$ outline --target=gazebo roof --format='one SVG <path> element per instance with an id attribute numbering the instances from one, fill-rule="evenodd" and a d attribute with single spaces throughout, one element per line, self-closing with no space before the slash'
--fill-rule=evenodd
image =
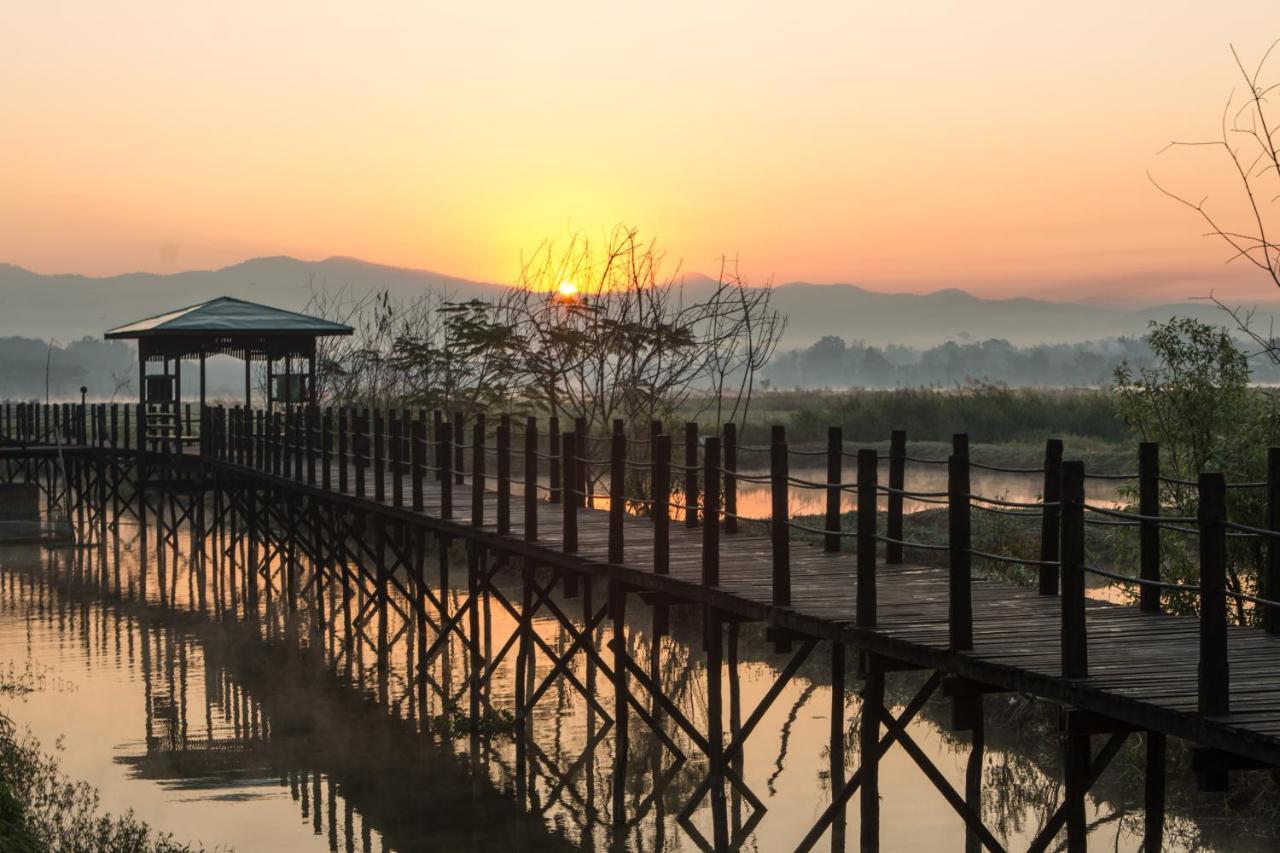
<path id="1" fill-rule="evenodd" d="M 350 326 L 239 299 L 224 296 L 110 329 L 103 336 L 108 339 L 137 339 L 161 336 L 177 336 L 196 337 L 207 335 L 225 339 L 242 335 L 256 337 L 279 335 L 316 337 L 353 334 Z"/>

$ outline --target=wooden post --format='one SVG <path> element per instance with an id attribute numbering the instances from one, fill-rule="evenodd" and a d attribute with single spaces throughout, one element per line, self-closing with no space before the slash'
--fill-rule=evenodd
<path id="1" fill-rule="evenodd" d="M 1166 735 L 1162 732 L 1148 731 L 1145 736 L 1146 743 L 1144 799 L 1144 836 L 1143 851 L 1163 851 L 1163 832 L 1166 796 Z"/>
<path id="2" fill-rule="evenodd" d="M 317 480 L 316 472 L 317 456 L 317 445 L 320 437 L 318 433 L 319 423 L 319 412 L 313 405 L 307 405 L 304 409 L 305 449 L 306 459 L 307 481 L 308 485 L 315 485 Z"/>
<path id="3" fill-rule="evenodd" d="M 392 504 L 396 507 L 403 507 L 403 469 L 402 465 L 404 420 L 392 413 L 389 420 L 390 439 L 392 486 Z"/>
<path id="4" fill-rule="evenodd" d="M 904 557 L 902 545 L 897 543 L 904 540 L 904 506 L 906 439 L 906 432 L 902 430 L 892 430 L 890 441 L 888 483 L 889 490 L 887 497 L 886 538 L 898 542 L 888 542 L 885 547 L 885 563 L 894 565 L 901 564 Z"/>
<path id="5" fill-rule="evenodd" d="M 968 457 L 969 453 L 969 437 L 967 433 L 957 433 L 953 435 L 953 455 Z"/>
<path id="6" fill-rule="evenodd" d="M 416 513 L 424 510 L 424 483 L 426 475 L 427 461 L 427 423 L 424 419 L 420 418 L 412 422 L 411 464 L 412 486 L 412 508 Z"/>
<path id="7" fill-rule="evenodd" d="M 724 531 L 731 534 L 738 532 L 737 505 L 737 457 L 738 441 L 736 423 L 730 422 L 723 425 L 723 483 L 724 495 L 723 499 L 725 516 Z"/>
<path id="8" fill-rule="evenodd" d="M 574 553 L 578 549 L 577 522 L 577 509 L 578 499 L 573 493 L 577 484 L 575 457 L 576 438 L 573 432 L 565 432 L 562 437 L 563 480 L 566 493 L 562 501 L 563 519 L 563 552 Z"/>
<path id="9" fill-rule="evenodd" d="M 586 508 L 590 505 L 588 495 L 589 465 L 587 461 L 589 457 L 588 440 L 590 436 L 587 422 L 585 417 L 579 416 L 574 418 L 574 426 L 575 444 L 572 449 L 574 460 L 574 469 L 576 477 L 574 488 L 576 489 L 579 508 Z M 570 449 L 566 447 L 565 452 L 569 453 Z"/>
<path id="10" fill-rule="evenodd" d="M 338 492 L 345 494 L 348 489 L 348 464 L 349 442 L 349 414 L 346 407 L 339 407 L 337 414 L 338 448 Z"/>
<path id="11" fill-rule="evenodd" d="M 706 440 L 704 454 L 702 566 L 702 585 L 707 586 L 720 586 L 719 524 L 720 504 L 719 472 L 720 460 L 720 438 L 710 435 Z"/>
<path id="12" fill-rule="evenodd" d="M 1267 497 L 1266 524 L 1269 530 L 1280 531 L 1280 448 L 1273 447 L 1268 449 L 1267 462 Z M 1275 537 L 1268 537 L 1266 541 L 1266 566 L 1263 586 L 1263 595 L 1270 600 L 1280 600 L 1280 540 Z M 1267 633 L 1280 634 L 1280 614 L 1275 607 L 1265 607 L 1263 611 L 1264 623 Z"/>
<path id="13" fill-rule="evenodd" d="M 536 541 L 538 537 L 538 430 L 536 417 L 528 416 L 526 420 L 524 456 L 524 537 L 526 541 Z"/>
<path id="14" fill-rule="evenodd" d="M 439 445 L 440 434 L 443 422 L 443 413 L 439 408 L 435 408 L 432 414 L 432 430 L 431 434 L 434 445 L 435 455 L 435 460 L 436 480 L 441 479 L 448 467 L 448 461 L 440 454 Z"/>
<path id="15" fill-rule="evenodd" d="M 441 492 L 441 518 L 447 520 L 452 518 L 453 510 L 452 490 L 454 481 L 450 474 L 451 459 L 453 458 L 453 424 L 449 422 L 442 422 L 437 433 L 440 457 L 444 462 L 441 472 L 440 488 Z M 439 545 L 442 550 L 447 550 L 447 541 L 442 538 Z"/>
<path id="16" fill-rule="evenodd" d="M 623 420 L 614 420 L 610 446 L 610 483 L 608 545 L 608 562 L 615 564 L 624 563 L 625 478 L 626 472 L 626 439 Z"/>
<path id="17" fill-rule="evenodd" d="M 511 474 L 510 470 L 511 456 L 511 440 L 510 417 L 504 413 L 500 419 L 496 434 L 497 513 L 497 532 L 502 536 L 510 533 Z"/>
<path id="18" fill-rule="evenodd" d="M 1048 439 L 1046 443 L 1043 475 L 1040 556 L 1042 564 L 1039 568 L 1039 592 L 1043 595 L 1056 595 L 1059 587 L 1059 568 L 1048 563 L 1057 563 L 1060 558 L 1060 529 L 1062 490 L 1062 474 L 1061 470 L 1063 445 L 1060 439 Z"/>
<path id="19" fill-rule="evenodd" d="M 331 468 L 333 453 L 333 410 L 326 406 L 320 414 L 320 485 L 326 492 L 332 489 L 332 475 Z"/>
<path id="20" fill-rule="evenodd" d="M 553 415 L 549 419 L 548 434 L 549 502 L 553 504 L 560 503 L 562 499 L 561 476 L 563 464 L 561 456 L 561 434 L 559 430 L 559 418 Z"/>
<path id="21" fill-rule="evenodd" d="M 860 449 L 857 458 L 857 540 L 856 567 L 857 577 L 856 600 L 856 624 L 860 627 L 875 627 L 877 614 L 876 565 L 877 550 L 876 525 L 878 490 L 878 458 L 875 449 Z"/>
<path id="22" fill-rule="evenodd" d="M 776 606 L 791 606 L 791 596 L 788 452 L 784 426 L 774 425 L 771 434 L 771 533 L 772 545 L 772 603 Z"/>
<path id="23" fill-rule="evenodd" d="M 826 486 L 826 505 L 825 528 L 829 532 L 824 538 L 824 550 L 828 552 L 839 552 L 841 548 L 841 538 L 839 534 L 841 529 L 842 467 L 843 446 L 842 429 L 836 425 L 828 428 Z"/>
<path id="24" fill-rule="evenodd" d="M 613 680 L 614 697 L 615 755 L 612 783 L 612 799 L 611 814 L 615 837 L 619 837 L 626 824 L 626 786 L 629 751 L 628 700 L 629 688 L 624 657 L 627 653 L 626 648 L 625 621 L 626 591 L 619 581 L 611 580 L 608 587 L 610 617 L 612 622 Z"/>
<path id="25" fill-rule="evenodd" d="M 1086 796 L 1088 784 L 1091 745 L 1088 733 L 1067 732 L 1064 739 L 1064 807 L 1066 814 L 1067 853 L 1087 853 L 1087 842 Z M 1064 572 L 1064 598 L 1066 576 Z"/>
<path id="26" fill-rule="evenodd" d="M 1220 473 L 1201 473 L 1199 477 L 1200 567 L 1200 652 L 1198 672 L 1198 705 L 1201 715 L 1225 715 L 1230 711 L 1226 587 L 1226 496 L 1225 477 Z"/>
<path id="27" fill-rule="evenodd" d="M 464 484 L 465 456 L 465 420 L 461 411 L 457 411 L 454 418 L 455 430 L 454 435 L 455 441 L 453 465 L 455 484 L 460 485 Z"/>
<path id="28" fill-rule="evenodd" d="M 671 489 L 670 472 L 671 440 L 670 435 L 660 435 L 652 438 L 651 483 L 652 514 L 654 529 L 654 574 L 665 575 L 669 573 L 670 546 L 669 536 L 670 522 L 669 498 Z"/>
<path id="29" fill-rule="evenodd" d="M 1088 657 L 1085 608 L 1084 473 L 1083 462 L 1069 461 L 1062 464 L 1061 567 L 1061 667 L 1063 678 L 1086 678 L 1088 674 Z"/>
<path id="30" fill-rule="evenodd" d="M 835 794 L 845 786 L 845 690 L 846 646 L 839 642 L 831 642 L 831 680 L 829 742 L 829 764 L 830 790 Z M 845 809 L 842 805 L 831 824 L 831 853 L 844 853 L 845 847 L 846 817 Z"/>
<path id="31" fill-rule="evenodd" d="M 1157 442 L 1142 442 L 1139 446 L 1139 514 L 1155 517 L 1160 515 L 1159 446 Z M 1142 521 L 1139 526 L 1140 546 L 1140 577 L 1144 580 L 1159 581 L 1161 558 L 1160 529 L 1158 522 Z M 1161 608 L 1161 594 L 1160 588 L 1149 584 L 1142 584 L 1139 593 L 1139 605 L 1141 610 L 1148 612 L 1159 612 Z"/>
<path id="32" fill-rule="evenodd" d="M 365 473 L 368 461 L 368 445 L 369 441 L 367 433 L 369 418 L 367 412 L 353 415 L 353 443 L 355 490 L 356 497 L 365 497 Z"/>
<path id="33" fill-rule="evenodd" d="M 879 656 L 869 653 L 867 657 L 867 671 L 863 689 L 859 731 L 861 764 L 860 807 L 860 849 L 865 853 L 879 850 L 880 797 L 879 792 L 880 734 L 884 695 L 884 671 Z"/>
<path id="34" fill-rule="evenodd" d="M 385 423 L 383 414 L 381 410 L 375 409 L 373 413 L 373 461 L 375 501 L 382 504 L 386 499 L 385 488 L 386 453 L 385 440 Z"/>
<path id="35" fill-rule="evenodd" d="M 685 426 L 685 468 L 684 489 L 685 527 L 696 527 L 698 523 L 698 478 L 697 474 L 698 458 L 698 426 L 696 422 L 687 422 Z"/>
<path id="36" fill-rule="evenodd" d="M 949 641 L 951 650 L 968 650 L 973 648 L 973 638 L 971 588 L 971 529 L 970 472 L 968 455 L 952 455 L 948 461 L 949 591 Z"/>
<path id="37" fill-rule="evenodd" d="M 484 523 L 485 458 L 486 425 L 484 413 L 476 413 L 472 431 L 472 499 L 471 524 L 476 527 L 482 527 Z"/>

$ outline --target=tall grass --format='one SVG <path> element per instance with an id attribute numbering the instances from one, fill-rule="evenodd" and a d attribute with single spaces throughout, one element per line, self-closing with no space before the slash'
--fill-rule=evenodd
<path id="1" fill-rule="evenodd" d="M 904 429 L 912 441 L 948 441 L 954 433 L 968 433 L 973 442 L 1039 442 L 1048 437 L 1073 436 L 1107 442 L 1132 442 L 1133 435 L 1115 411 L 1110 393 L 1102 390 L 1011 389 L 998 386 L 983 385 L 954 389 L 916 388 L 892 390 L 868 390 L 843 393 L 793 392 L 778 395 L 766 394 L 753 403 L 757 413 L 747 431 L 763 439 L 769 422 L 787 424 L 789 440 L 799 443 L 825 441 L 828 426 L 841 426 L 845 442 L 884 442 L 894 429 Z"/>

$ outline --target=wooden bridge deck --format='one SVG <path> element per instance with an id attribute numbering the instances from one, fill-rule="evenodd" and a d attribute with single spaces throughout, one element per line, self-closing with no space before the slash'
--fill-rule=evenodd
<path id="1" fill-rule="evenodd" d="M 666 593 L 673 601 L 706 604 L 742 618 L 762 620 L 812 636 L 837 640 L 905 662 L 1093 711 L 1140 729 L 1151 729 L 1280 766 L 1280 638 L 1254 628 L 1229 627 L 1231 714 L 1206 718 L 1197 711 L 1198 620 L 1093 600 L 1087 602 L 1089 677 L 1065 680 L 1061 675 L 1061 605 L 1059 597 L 1040 595 L 1036 590 L 974 577 L 972 588 L 974 649 L 958 653 L 948 648 L 948 578 L 946 569 L 909 564 L 879 565 L 877 575 L 877 627 L 854 627 L 857 580 L 852 552 L 830 553 L 797 540 L 791 551 L 792 606 L 780 609 L 771 605 L 771 540 L 761 532 L 720 533 L 720 586 L 709 589 L 701 584 L 703 531 L 673 520 L 670 526 L 670 573 L 664 577 L 653 573 L 653 525 L 647 519 L 628 515 L 624 520 L 625 550 L 622 564 L 608 563 L 608 511 L 597 509 L 578 510 L 578 552 L 568 555 L 562 551 L 562 505 L 538 501 L 538 540 L 525 542 L 523 495 L 512 494 L 510 533 L 497 534 L 497 494 L 486 491 L 482 526 L 471 526 L 471 483 L 453 485 L 453 518 L 441 520 L 439 483 L 426 479 L 423 512 L 413 512 L 410 477 L 404 477 L 403 507 L 391 506 L 392 477 L 386 476 L 386 501 L 375 503 L 373 472 L 366 471 L 366 497 L 338 493 L 336 469 L 329 490 L 218 460 L 204 460 L 212 468 L 312 494 L 324 494 L 349 506 L 423 524 L 430 529 L 476 540 L 503 552 L 531 557 L 539 562 L 623 581 L 639 589 Z"/>

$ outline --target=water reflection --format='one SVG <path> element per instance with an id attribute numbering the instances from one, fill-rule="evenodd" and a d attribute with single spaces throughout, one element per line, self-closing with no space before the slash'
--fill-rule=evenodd
<path id="1" fill-rule="evenodd" d="M 669 634 L 654 633 L 661 610 L 632 597 L 623 629 L 612 635 L 603 590 L 585 583 L 571 599 L 543 573 L 526 600 L 520 567 L 493 567 L 492 586 L 467 610 L 465 589 L 430 587 L 453 618 L 475 618 L 477 643 L 420 629 L 412 603 L 394 586 L 385 606 L 361 576 L 349 584 L 321 583 L 294 554 L 272 553 L 259 620 L 241 620 L 244 589 L 201 568 L 209 555 L 186 527 L 159 538 L 123 524 L 110 541 L 87 549 L 0 548 L 0 661 L 38 673 L 44 688 L 11 709 L 47 746 L 65 734 L 64 769 L 98 787 L 113 812 L 131 808 L 162 831 L 240 850 L 628 849 L 648 851 L 694 849 L 696 838 L 714 838 L 718 798 L 731 834 L 749 850 L 790 850 L 822 813 L 839 784 L 859 765 L 857 659 L 853 653 L 839 674 L 849 689 L 833 692 L 830 648 L 814 650 L 758 721 L 753 718 L 790 656 L 775 653 L 759 625 L 726 625 L 724 666 L 707 670 L 699 609 L 671 607 Z M 1062 795 L 1053 709 L 1012 696 L 990 696 L 981 773 L 984 818 L 1004 845 L 1025 848 L 1056 807 Z M 882 840 L 885 849 L 954 849 L 963 842 L 963 823 L 900 748 L 892 749 L 881 762 Z M 1087 808 L 1096 843 L 1136 850 L 1141 840 L 1141 790 L 1120 760 L 1104 776 Z M 941 699 L 930 702 L 907 730 L 956 789 L 964 791 L 971 736 L 947 731 L 951 707 Z M 614 798 L 617 734 L 609 639 L 617 639 L 661 692 L 661 701 L 633 680 L 626 773 Z M 1172 815 L 1166 837 L 1172 849 L 1208 844 L 1265 850 L 1274 844 L 1243 816 L 1201 825 Z M 729 786 L 701 797 L 710 767 L 693 734 L 673 722 L 679 714 L 698 732 L 713 732 L 722 718 L 726 743 L 754 723 L 745 748 L 731 757 Z M 925 676 L 899 672 L 888 679 L 886 706 L 900 711 Z M 521 609 L 537 603 L 531 652 L 521 665 L 517 636 Z M 859 817 L 855 797 L 845 820 L 817 849 L 837 848 Z M 526 726 L 513 726 L 516 694 L 538 697 Z M 281 606 L 281 589 L 294 574 L 297 611 Z M 708 706 L 708 682 L 722 684 L 723 709 Z M 477 728 L 468 706 L 471 683 L 480 685 Z M 626 816 L 619 832 L 615 802 Z"/>

